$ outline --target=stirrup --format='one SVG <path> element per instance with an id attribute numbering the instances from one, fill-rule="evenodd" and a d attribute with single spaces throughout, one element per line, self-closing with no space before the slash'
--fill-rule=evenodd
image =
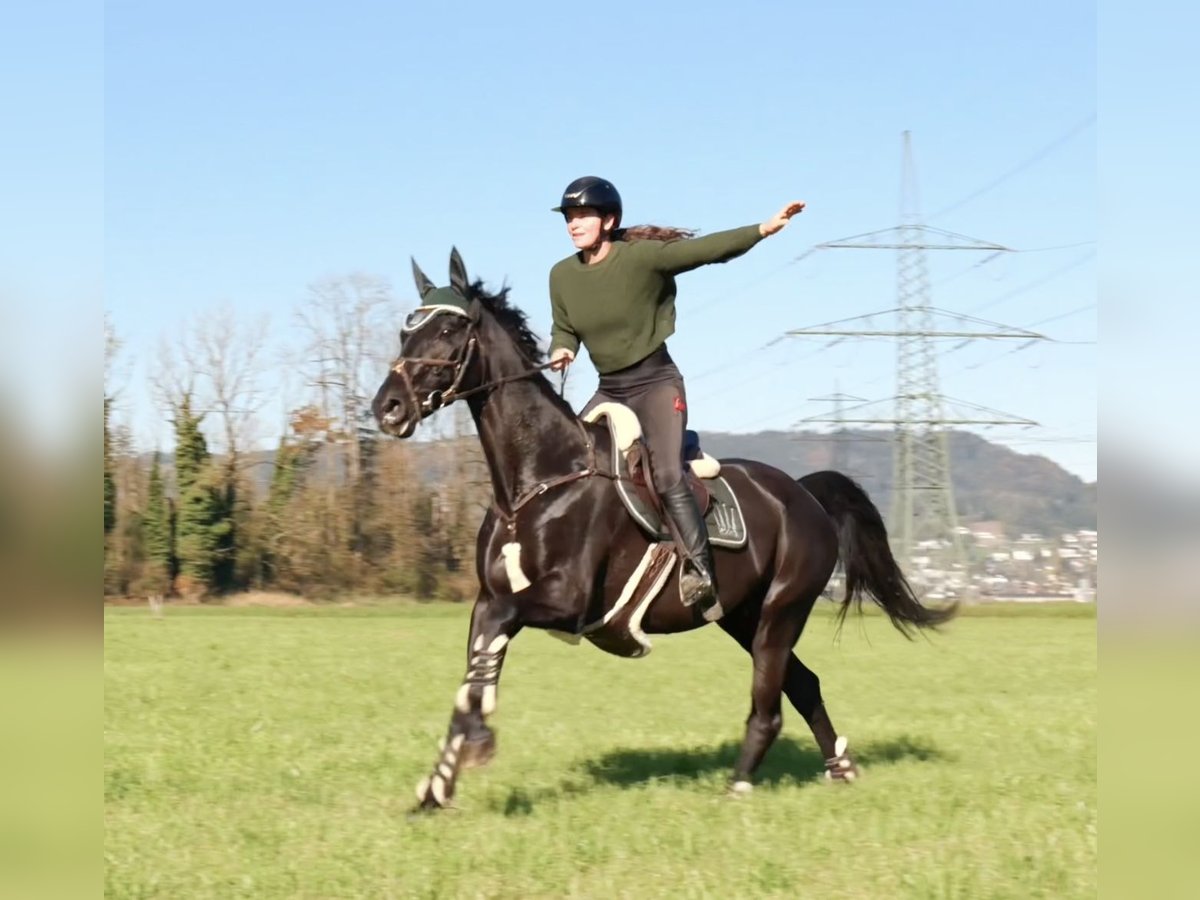
<path id="1" fill-rule="evenodd" d="M 679 589 L 681 603 L 686 607 L 698 605 L 706 621 L 716 621 L 722 617 L 724 611 L 719 601 L 714 580 L 701 569 L 685 558 L 681 562 L 681 568 L 679 576 Z"/>

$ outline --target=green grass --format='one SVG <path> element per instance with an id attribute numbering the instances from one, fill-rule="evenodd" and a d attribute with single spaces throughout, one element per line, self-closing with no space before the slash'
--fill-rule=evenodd
<path id="1" fill-rule="evenodd" d="M 1077 611 L 963 617 L 929 640 L 907 643 L 878 616 L 850 620 L 838 642 L 827 611 L 814 616 L 797 650 L 821 677 L 829 713 L 864 767 L 864 779 L 849 788 L 822 784 L 820 757 L 801 718 L 786 706 L 784 733 L 766 758 L 753 797 L 734 801 L 723 794 L 749 708 L 750 659 L 716 628 L 655 639 L 655 651 L 643 661 L 612 658 L 586 644 L 573 648 L 535 631 L 519 635 L 508 655 L 495 717 L 500 752 L 489 769 L 468 771 L 459 784 L 459 809 L 432 816 L 409 816 L 414 786 L 434 762 L 464 663 L 467 607 L 171 610 L 160 620 L 137 608 L 108 611 L 105 638 L 106 892 L 112 897 L 971 897 L 1085 897 L 1096 895 L 1096 620 Z"/>

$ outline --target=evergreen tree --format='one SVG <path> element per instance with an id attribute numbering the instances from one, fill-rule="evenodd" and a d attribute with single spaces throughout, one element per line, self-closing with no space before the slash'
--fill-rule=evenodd
<path id="1" fill-rule="evenodd" d="M 176 409 L 175 420 L 176 444 L 175 460 L 179 495 L 176 524 L 176 550 L 184 591 L 190 593 L 207 593 L 219 587 L 216 580 L 221 548 L 232 530 L 220 474 L 212 466 L 206 440 L 200 428 L 203 415 L 192 412 L 190 395 L 185 394 Z"/>
<path id="2" fill-rule="evenodd" d="M 174 526 L 172 512 L 165 490 L 157 451 L 153 458 L 148 483 L 146 508 L 142 525 L 143 531 L 143 542 L 148 569 L 147 576 L 149 589 L 156 593 L 169 593 L 175 570 Z"/>
<path id="3" fill-rule="evenodd" d="M 206 440 L 200 427 L 204 414 L 195 414 L 192 409 L 190 392 L 182 396 L 175 410 L 174 424 L 176 437 L 175 464 L 177 485 L 180 498 L 188 493 L 197 482 L 209 459 L 209 453 Z"/>
<path id="4" fill-rule="evenodd" d="M 113 464 L 109 426 L 109 418 L 111 399 L 105 396 L 103 411 L 103 527 L 106 538 L 111 533 L 116 523 L 117 490 Z"/>
<path id="5" fill-rule="evenodd" d="M 261 537 L 262 547 L 262 579 L 269 584 L 275 584 L 280 574 L 280 566 L 287 551 L 286 542 L 288 533 L 287 510 L 301 483 L 303 471 L 311 457 L 315 445 L 296 445 L 283 436 L 276 451 L 271 481 L 265 503 L 265 514 L 262 518 L 264 533 Z"/>

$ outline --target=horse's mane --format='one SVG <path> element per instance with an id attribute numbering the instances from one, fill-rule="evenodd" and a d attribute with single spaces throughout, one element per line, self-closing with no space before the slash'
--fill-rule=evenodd
<path id="1" fill-rule="evenodd" d="M 505 286 L 493 294 L 485 290 L 482 280 L 477 280 L 469 286 L 469 299 L 478 299 L 486 310 L 492 314 L 513 339 L 523 356 L 532 364 L 542 364 L 545 360 L 545 355 L 538 337 L 529 329 L 527 313 L 508 302 L 509 287 Z"/>

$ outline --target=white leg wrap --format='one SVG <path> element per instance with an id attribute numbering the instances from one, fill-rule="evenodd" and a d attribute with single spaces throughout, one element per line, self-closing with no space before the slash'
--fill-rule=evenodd
<path id="1" fill-rule="evenodd" d="M 456 695 L 455 707 L 459 711 L 465 713 L 470 712 L 470 685 L 464 682 L 460 687 Z"/>
<path id="2" fill-rule="evenodd" d="M 455 736 L 448 745 L 443 742 L 443 752 L 442 761 L 447 765 L 453 768 L 457 766 L 458 756 L 460 750 L 465 740 L 465 735 L 460 734 Z"/>
<path id="3" fill-rule="evenodd" d="M 518 593 L 530 587 L 531 583 L 521 568 L 520 561 L 520 544 L 516 542 L 510 542 L 503 545 L 501 550 L 506 572 L 512 591 Z"/>
<path id="4" fill-rule="evenodd" d="M 498 635 L 491 643 L 488 648 L 488 652 L 493 653 L 497 653 L 505 647 L 509 641 L 508 637 L 504 635 Z"/>
<path id="5" fill-rule="evenodd" d="M 440 776 L 434 776 L 431 782 L 431 788 L 433 796 L 438 804 L 444 806 L 446 798 L 446 781 Z"/>

